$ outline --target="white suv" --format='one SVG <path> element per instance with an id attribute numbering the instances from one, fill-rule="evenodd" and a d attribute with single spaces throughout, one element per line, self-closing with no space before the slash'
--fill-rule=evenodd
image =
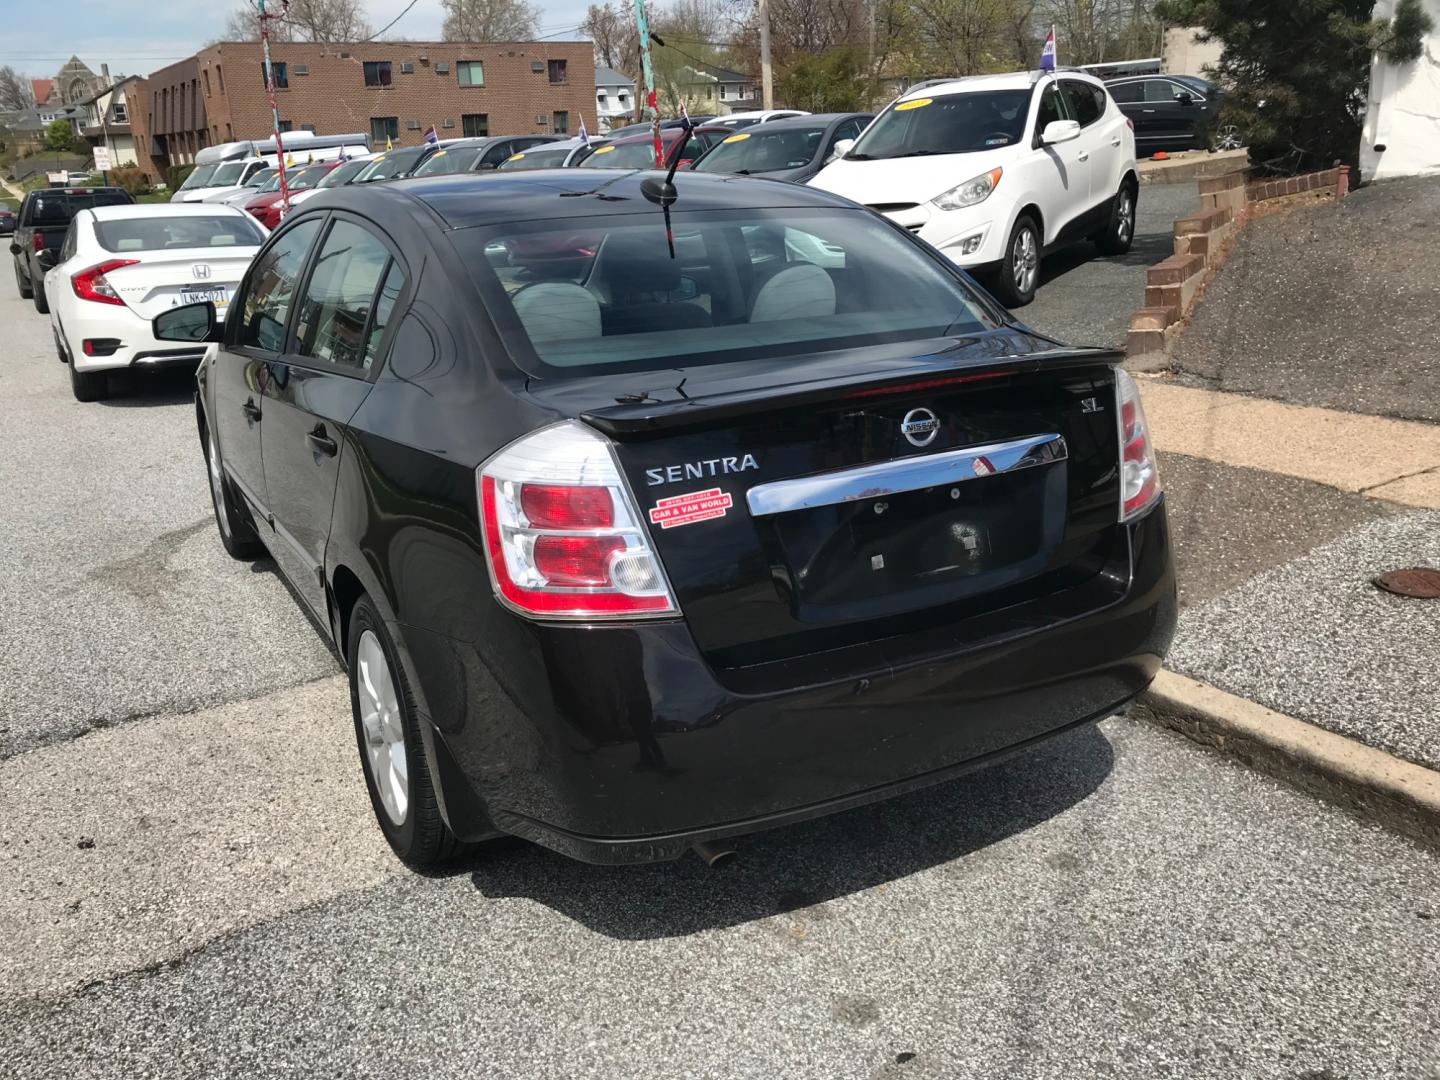
<path id="1" fill-rule="evenodd" d="M 973 77 L 932 83 L 907 91 L 870 124 L 853 145 L 837 144 L 842 153 L 809 183 L 866 205 L 923 238 L 963 268 L 993 272 L 996 296 L 1011 307 L 1029 303 L 1038 284 L 1041 253 L 1072 241 L 1093 238 L 1104 254 L 1123 254 L 1132 244 L 1138 188 L 1133 130 L 1098 79 L 1078 72 L 1062 71 Z"/>

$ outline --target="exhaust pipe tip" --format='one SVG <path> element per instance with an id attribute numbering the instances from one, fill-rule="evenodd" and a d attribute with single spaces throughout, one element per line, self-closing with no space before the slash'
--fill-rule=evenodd
<path id="1" fill-rule="evenodd" d="M 734 860 L 737 854 L 736 850 L 728 846 L 704 841 L 693 844 L 692 849 L 709 867 L 714 868 L 728 863 Z"/>

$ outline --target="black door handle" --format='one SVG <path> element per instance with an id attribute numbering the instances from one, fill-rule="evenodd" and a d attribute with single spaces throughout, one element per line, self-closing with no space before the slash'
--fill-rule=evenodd
<path id="1" fill-rule="evenodd" d="M 252 399 L 247 399 L 242 408 L 248 419 L 253 422 L 258 422 L 261 418 L 261 410 L 257 407 Z"/>
<path id="2" fill-rule="evenodd" d="M 306 438 L 314 450 L 327 456 L 335 456 L 338 452 L 338 445 L 336 441 L 328 436 L 323 424 L 318 424 L 316 428 L 307 434 Z"/>

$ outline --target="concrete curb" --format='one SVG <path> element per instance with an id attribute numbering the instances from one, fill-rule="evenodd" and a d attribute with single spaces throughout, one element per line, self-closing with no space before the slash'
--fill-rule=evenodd
<path id="1" fill-rule="evenodd" d="M 1198 743 L 1369 820 L 1376 821 L 1421 842 L 1440 847 L 1440 773 L 1172 672 L 1163 670 L 1129 714 L 1177 732 Z"/>

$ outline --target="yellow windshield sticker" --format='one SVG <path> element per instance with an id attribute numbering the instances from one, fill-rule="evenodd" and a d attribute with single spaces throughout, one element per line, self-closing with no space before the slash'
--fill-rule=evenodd
<path id="1" fill-rule="evenodd" d="M 385 155 L 380 153 L 373 161 L 378 162 L 385 160 Z"/>
<path id="2" fill-rule="evenodd" d="M 746 140 L 751 136 L 747 133 L 739 133 L 727 137 L 722 141 L 727 144 L 734 143 Z"/>
<path id="3" fill-rule="evenodd" d="M 924 98 L 903 102 L 895 107 L 895 111 L 907 111 L 922 108 L 931 105 L 934 99 Z"/>
<path id="4" fill-rule="evenodd" d="M 440 150 L 435 152 L 432 156 L 436 158 L 446 156 L 447 152 L 448 151 Z"/>
<path id="5" fill-rule="evenodd" d="M 616 148 L 613 146 L 604 146 L 593 152 L 596 154 L 602 154 L 611 152 Z"/>
<path id="6" fill-rule="evenodd" d="M 516 153 L 506 160 L 510 161 L 517 161 L 523 159 L 526 155 L 522 152 L 520 153 Z"/>

